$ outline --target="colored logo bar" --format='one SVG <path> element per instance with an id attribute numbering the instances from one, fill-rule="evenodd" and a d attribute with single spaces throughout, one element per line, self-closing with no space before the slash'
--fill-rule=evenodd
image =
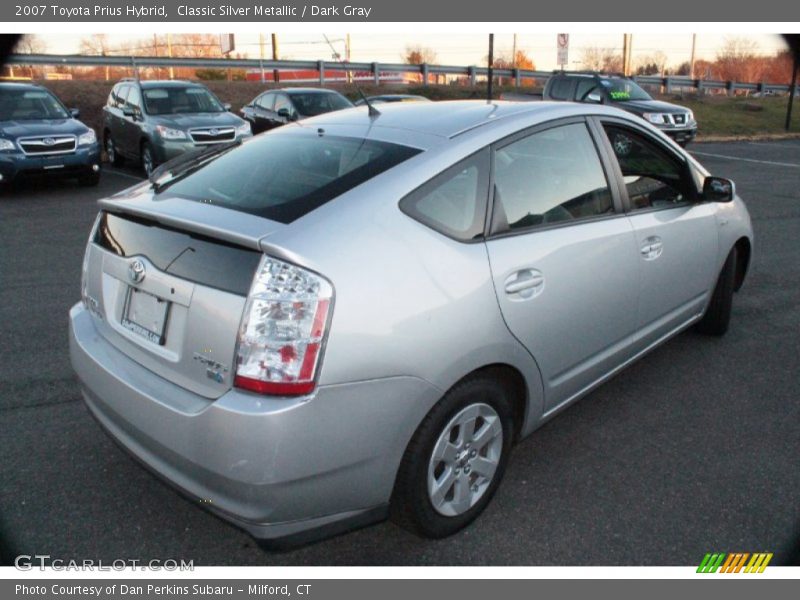
<path id="1" fill-rule="evenodd" d="M 706 553 L 697 570 L 698 573 L 715 573 L 719 571 L 721 573 L 763 573 L 773 556 L 773 553 Z"/>

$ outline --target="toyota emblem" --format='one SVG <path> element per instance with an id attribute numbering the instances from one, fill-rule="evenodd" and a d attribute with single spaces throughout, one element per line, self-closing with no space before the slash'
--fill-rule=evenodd
<path id="1" fill-rule="evenodd" d="M 209 134 L 212 136 L 214 136 L 218 135 L 219 131 L 217 130 L 219 129 L 213 128 L 209 130 Z"/>
<path id="2" fill-rule="evenodd" d="M 48 137 L 43 139 L 43 144 L 47 146 L 52 146 L 56 143 L 54 139 L 52 137 Z"/>
<path id="3" fill-rule="evenodd" d="M 130 280 L 134 283 L 138 283 L 142 281 L 145 277 L 146 272 L 145 265 L 140 259 L 135 259 L 129 264 L 128 268 L 128 272 Z"/>

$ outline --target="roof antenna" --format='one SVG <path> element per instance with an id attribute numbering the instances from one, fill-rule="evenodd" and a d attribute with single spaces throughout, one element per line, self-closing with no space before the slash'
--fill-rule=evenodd
<path id="1" fill-rule="evenodd" d="M 372 118 L 376 118 L 382 114 L 370 103 L 357 82 L 357 77 L 353 77 L 352 81 L 362 99 L 368 108 L 368 115 Z M 326 34 L 322 34 L 325 40 L 331 49 L 333 57 L 340 63 L 345 64 L 341 59 L 341 55 L 337 52 Z M 346 69 L 346 73 L 349 73 L 350 69 Z"/>

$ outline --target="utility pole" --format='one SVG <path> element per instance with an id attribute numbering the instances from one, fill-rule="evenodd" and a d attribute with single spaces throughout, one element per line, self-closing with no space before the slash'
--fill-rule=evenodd
<path id="1" fill-rule="evenodd" d="M 493 98 L 493 73 L 494 51 L 494 34 L 489 34 L 488 68 L 488 77 L 487 100 L 489 102 L 491 102 Z"/>
<path id="2" fill-rule="evenodd" d="M 167 32 L 167 45 L 168 57 L 172 59 L 172 41 L 171 34 Z M 170 80 L 174 79 L 174 68 L 171 64 L 169 67 L 169 78 Z"/>
<path id="3" fill-rule="evenodd" d="M 694 79 L 696 52 L 696 39 L 697 35 L 696 33 L 692 35 L 692 43 L 690 61 L 690 74 L 689 72 L 690 79 Z"/>
<path id="4" fill-rule="evenodd" d="M 517 34 L 515 33 L 513 34 L 512 55 L 512 69 L 516 68 L 517 58 Z"/>
<path id="5" fill-rule="evenodd" d="M 265 74 L 263 64 L 265 48 L 265 44 L 264 37 L 263 33 L 259 33 L 259 44 L 260 52 L 259 56 L 262 63 L 261 65 L 260 72 L 261 83 L 263 84 L 265 81 Z"/>
<path id="6" fill-rule="evenodd" d="M 348 32 L 345 39 L 345 61 L 350 64 L 351 58 L 351 38 Z M 352 83 L 353 79 L 352 76 L 352 72 L 348 69 L 346 72 L 346 79 L 348 84 Z"/>
<path id="7" fill-rule="evenodd" d="M 627 68 L 628 46 L 628 34 L 623 34 L 623 39 L 622 62 L 622 68 L 623 74 L 627 74 Z"/>
<path id="8" fill-rule="evenodd" d="M 272 59 L 276 62 L 278 59 L 279 54 L 278 43 L 278 39 L 276 33 L 271 33 Z M 276 67 L 273 72 L 273 80 L 276 84 L 280 82 L 280 76 L 279 71 Z"/>
<path id="9" fill-rule="evenodd" d="M 632 54 L 633 34 L 628 34 L 628 48 L 627 67 L 625 73 L 626 76 L 630 75 L 632 71 Z"/>

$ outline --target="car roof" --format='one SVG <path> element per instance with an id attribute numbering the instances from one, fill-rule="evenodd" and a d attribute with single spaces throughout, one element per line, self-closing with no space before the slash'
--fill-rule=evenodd
<path id="1" fill-rule="evenodd" d="M 163 87 L 206 87 L 201 84 L 196 82 L 182 80 L 139 80 L 138 82 L 142 88 Z M 137 83 L 137 80 L 124 81 L 124 80 L 119 83 Z"/>
<path id="2" fill-rule="evenodd" d="M 292 87 L 288 88 L 282 88 L 269 91 L 274 91 L 286 93 L 290 95 L 295 94 L 303 93 L 304 94 L 315 93 L 326 94 L 324 93 L 341 95 L 338 91 L 329 89 L 321 88 L 299 87 Z"/>
<path id="3" fill-rule="evenodd" d="M 358 127 L 368 126 L 373 129 L 410 131 L 447 138 L 452 138 L 479 127 L 506 122 L 512 117 L 526 115 L 533 117 L 540 115 L 542 120 L 599 112 L 617 115 L 625 113 L 616 109 L 592 105 L 591 112 L 585 104 L 558 102 L 516 102 L 469 100 L 455 101 L 392 103 L 379 104 L 380 116 L 370 117 L 366 106 L 323 114 L 303 122 L 304 127 L 319 127 L 339 125 Z"/>
<path id="4" fill-rule="evenodd" d="M 0 81 L 0 88 L 14 89 L 21 90 L 43 90 L 50 91 L 42 86 L 36 84 L 24 82 L 4 82 Z"/>

